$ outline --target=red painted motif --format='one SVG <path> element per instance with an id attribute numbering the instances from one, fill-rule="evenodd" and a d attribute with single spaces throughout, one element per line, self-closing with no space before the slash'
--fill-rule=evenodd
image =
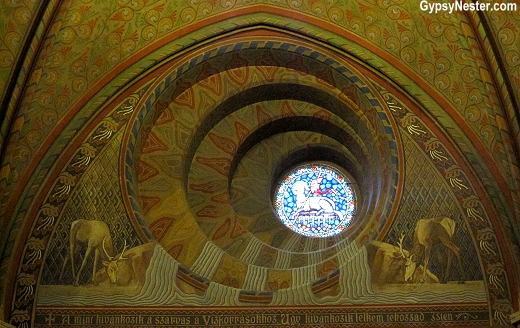
<path id="1" fill-rule="evenodd" d="M 137 163 L 137 176 L 138 182 L 142 182 L 152 178 L 156 176 L 160 173 L 158 169 L 142 160 L 138 160 Z"/>
<path id="2" fill-rule="evenodd" d="M 153 131 L 150 131 L 146 136 L 142 146 L 142 152 L 143 154 L 150 153 L 158 151 L 164 151 L 168 150 L 168 146 L 162 141 L 160 139 Z"/>
<path id="3" fill-rule="evenodd" d="M 166 234 L 172 224 L 175 220 L 174 218 L 168 217 L 162 217 L 149 224 L 149 227 L 153 235 L 155 236 L 156 240 L 160 242 Z"/>

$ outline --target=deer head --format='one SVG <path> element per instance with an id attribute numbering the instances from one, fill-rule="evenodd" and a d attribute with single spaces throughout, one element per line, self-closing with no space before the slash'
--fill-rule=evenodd
<path id="1" fill-rule="evenodd" d="M 408 255 L 406 255 L 403 249 L 403 242 L 405 235 L 404 233 L 401 233 L 398 244 L 401 256 L 405 259 L 405 281 L 412 279 L 412 278 L 417 266 L 416 262 L 413 261 L 413 258 L 414 254 Z"/>
<path id="2" fill-rule="evenodd" d="M 123 253 L 125 252 L 127 246 L 126 243 L 126 239 L 125 241 L 123 249 L 120 255 L 116 257 L 113 257 L 109 255 L 105 248 L 105 242 L 106 236 L 103 240 L 103 249 L 108 260 L 104 260 L 103 263 L 104 266 L 107 274 L 111 283 L 113 284 L 117 282 L 117 271 L 118 271 L 121 260 L 127 259 L 123 257 Z"/>

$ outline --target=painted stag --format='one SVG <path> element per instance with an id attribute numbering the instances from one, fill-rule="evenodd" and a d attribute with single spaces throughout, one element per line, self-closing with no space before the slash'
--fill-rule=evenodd
<path id="1" fill-rule="evenodd" d="M 455 234 L 455 221 L 448 217 L 435 217 L 437 218 L 422 219 L 417 222 L 415 226 L 412 250 L 407 255 L 402 248 L 403 235 L 399 244 L 402 257 L 406 260 L 405 267 L 405 281 L 410 280 L 414 274 L 419 264 L 423 265 L 423 274 L 419 282 L 425 282 L 428 269 L 432 253 L 435 247 L 437 257 L 440 263 L 444 266 L 440 281 L 442 283 L 447 283 L 450 275 L 450 268 L 455 255 L 457 262 L 457 267 L 459 274 L 459 283 L 464 283 L 465 277 L 460 250 L 453 242 Z M 442 252 L 437 245 L 443 245 L 447 254 L 447 262 L 444 261 Z"/>
<path id="2" fill-rule="evenodd" d="M 79 286 L 79 282 L 82 270 L 83 270 L 91 253 L 94 252 L 93 271 L 91 280 L 94 285 L 99 285 L 96 279 L 97 265 L 100 257 L 101 249 L 103 248 L 105 256 L 113 252 L 113 243 L 108 225 L 105 222 L 97 220 L 92 220 L 80 219 L 72 222 L 69 235 L 69 252 L 65 258 L 61 274 L 60 275 L 60 281 L 62 281 L 64 271 L 70 259 L 72 269 L 73 283 L 74 286 Z M 86 246 L 86 250 L 80 267 L 77 273 L 76 272 L 75 258 L 77 253 Z"/>
<path id="3" fill-rule="evenodd" d="M 379 241 L 373 240 L 366 245 L 367 257 L 371 273 L 371 280 L 374 285 L 380 285 L 398 283 L 405 283 L 405 271 L 406 257 L 410 257 L 408 251 L 401 248 L 404 235 L 400 238 L 399 247 L 391 244 Z M 407 282 L 418 283 L 422 278 L 424 270 L 423 266 L 418 266 L 411 277 L 409 277 Z M 439 283 L 439 279 L 432 273 L 428 270 L 426 270 L 426 278 L 425 282 L 432 283 Z"/>
<path id="4" fill-rule="evenodd" d="M 126 250 L 126 241 L 123 250 L 120 255 L 112 257 L 105 249 L 105 254 L 108 259 L 103 261 L 104 269 L 101 275 L 108 279 L 110 283 L 119 286 L 142 286 L 144 283 L 146 272 L 153 254 L 155 243 L 152 242 L 140 245 Z"/>

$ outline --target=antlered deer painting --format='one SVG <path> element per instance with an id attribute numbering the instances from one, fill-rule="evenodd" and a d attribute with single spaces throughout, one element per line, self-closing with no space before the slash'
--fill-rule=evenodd
<path id="1" fill-rule="evenodd" d="M 65 258 L 61 274 L 60 275 L 60 281 L 62 281 L 64 271 L 70 259 L 74 286 L 79 286 L 80 275 L 85 266 L 90 255 L 94 250 L 94 258 L 92 275 L 91 280 L 94 285 L 98 285 L 96 278 L 97 267 L 102 248 L 104 248 L 104 255 L 108 256 L 108 253 L 113 253 L 113 243 L 108 225 L 105 222 L 97 220 L 92 220 L 80 219 L 72 222 L 69 235 L 69 252 Z M 75 256 L 83 247 L 87 247 L 79 270 L 76 273 Z"/>
<path id="2" fill-rule="evenodd" d="M 69 261 L 71 262 L 71 266 L 74 286 L 79 286 L 80 275 L 93 251 L 94 253 L 93 268 L 91 280 L 93 285 L 97 285 L 101 282 L 108 280 L 111 284 L 119 286 L 142 286 L 145 278 L 145 274 L 154 251 L 155 243 L 148 243 L 127 249 L 126 240 L 122 252 L 113 257 L 114 247 L 108 226 L 105 222 L 97 220 L 87 220 L 81 219 L 74 221 L 71 225 L 69 240 L 69 252 L 65 259 L 60 277 L 60 281 L 62 281 L 63 275 Z M 80 267 L 77 273 L 74 259 L 77 253 L 84 247 L 87 247 Z M 103 267 L 98 271 L 98 263 L 101 258 Z"/>
<path id="3" fill-rule="evenodd" d="M 425 282 L 426 278 L 426 273 L 431 260 L 432 251 L 436 245 L 443 245 L 447 254 L 447 262 L 443 260 L 442 255 L 439 248 L 435 248 L 437 257 L 440 263 L 445 263 L 440 280 L 441 283 L 447 283 L 450 275 L 450 269 L 454 256 L 457 261 L 457 267 L 459 274 L 459 283 L 464 283 L 465 277 L 460 250 L 453 242 L 456 224 L 454 220 L 448 217 L 434 217 L 436 218 L 422 219 L 417 221 L 414 232 L 412 251 L 407 255 L 402 251 L 402 255 L 406 260 L 405 281 L 409 280 L 412 276 L 417 268 L 418 264 L 422 264 L 424 268 L 420 282 Z"/>
<path id="4" fill-rule="evenodd" d="M 376 284 L 401 283 L 439 283 L 448 283 L 453 257 L 457 260 L 457 267 L 460 277 L 459 283 L 463 283 L 465 279 L 459 248 L 453 242 L 455 234 L 455 221 L 448 217 L 437 217 L 417 221 L 414 231 L 413 245 L 410 251 L 403 249 L 404 233 L 400 237 L 397 246 L 378 241 L 372 241 L 367 246 L 367 255 L 372 275 L 372 282 Z M 438 278 L 429 270 L 432 254 L 436 254 L 441 265 L 442 276 Z M 447 261 L 442 258 L 440 246 L 445 248 Z"/>
<path id="5" fill-rule="evenodd" d="M 129 286 L 142 287 L 145 281 L 146 272 L 150 263 L 154 251 L 155 243 L 149 242 L 126 250 L 126 243 L 123 250 L 119 256 L 112 257 L 106 252 L 108 260 L 103 261 L 104 269 L 101 276 L 105 276 L 110 282 L 112 284 L 119 286 Z"/>

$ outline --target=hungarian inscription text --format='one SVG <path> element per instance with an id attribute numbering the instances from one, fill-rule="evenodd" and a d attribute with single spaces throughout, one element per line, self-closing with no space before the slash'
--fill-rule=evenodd
<path id="1" fill-rule="evenodd" d="M 449 326 L 455 323 L 461 323 L 473 325 L 484 325 L 489 324 L 489 313 L 486 306 L 451 306 L 447 307 L 417 307 L 411 308 L 393 307 L 372 307 L 368 308 L 356 307 L 306 308 L 306 307 L 286 309 L 218 308 L 214 309 L 184 308 L 136 309 L 118 308 L 109 309 L 61 308 L 38 308 L 35 317 L 35 327 L 77 326 L 102 327 L 114 326 L 137 327 L 253 327 L 259 326 L 266 327 L 277 327 L 336 326 L 342 324 L 348 324 L 352 327 L 360 326 L 385 327 L 393 324 L 400 325 L 404 323 L 429 323 L 435 326 Z"/>

